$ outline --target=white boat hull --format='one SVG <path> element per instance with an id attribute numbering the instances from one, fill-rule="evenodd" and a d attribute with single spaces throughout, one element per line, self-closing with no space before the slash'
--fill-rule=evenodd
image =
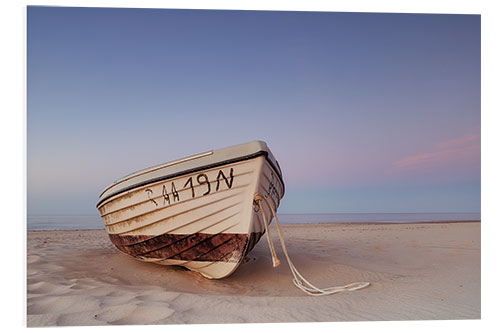
<path id="1" fill-rule="evenodd" d="M 284 193 L 284 188 L 277 173 L 265 155 L 261 155 L 252 158 L 222 165 L 135 187 L 112 196 L 99 203 L 98 207 L 111 240 L 119 250 L 140 260 L 165 265 L 180 265 L 197 272 L 208 278 L 222 278 L 231 274 L 238 266 L 244 257 L 256 244 L 264 232 L 264 224 L 258 205 L 253 204 L 255 193 L 268 197 L 276 210 Z M 266 215 L 271 222 L 271 212 L 266 209 Z"/>

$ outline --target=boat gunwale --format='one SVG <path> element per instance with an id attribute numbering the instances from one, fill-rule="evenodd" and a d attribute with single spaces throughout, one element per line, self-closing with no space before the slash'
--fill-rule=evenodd
<path id="1" fill-rule="evenodd" d="M 283 191 L 282 196 L 284 196 L 285 190 L 284 182 L 279 167 L 275 165 L 269 157 L 269 152 L 266 150 L 260 150 L 260 151 L 247 155 L 242 156 L 205 165 L 162 176 L 160 177 L 152 178 L 123 188 L 115 192 L 113 192 L 98 201 L 96 208 L 98 209 L 104 202 L 113 197 L 133 189 L 139 187 L 153 183 L 158 182 L 177 177 L 200 171 L 238 162 L 252 159 L 260 156 L 264 156 L 267 162 L 271 165 L 272 169 L 276 172 L 281 183 Z M 108 187 L 109 190 L 112 187 Z"/>

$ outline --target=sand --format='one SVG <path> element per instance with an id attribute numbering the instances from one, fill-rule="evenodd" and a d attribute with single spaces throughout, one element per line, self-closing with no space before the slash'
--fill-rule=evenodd
<path id="1" fill-rule="evenodd" d="M 367 224 L 335 224 L 285 225 L 284 230 L 289 253 L 295 265 L 305 277 L 319 287 L 337 286 L 360 281 L 372 282 L 368 288 L 329 296 L 313 297 L 305 294 L 293 285 L 291 275 L 280 247 L 274 225 L 272 234 L 282 265 L 273 269 L 266 240 L 262 238 L 246 260 L 230 277 L 220 280 L 208 280 L 195 273 L 179 267 L 170 267 L 140 262 L 119 252 L 110 242 L 104 230 L 29 231 L 27 237 L 27 327 L 55 326 L 145 324 L 315 322 L 448 319 L 477 319 L 481 318 L 480 297 L 480 222 L 464 223 Z"/>

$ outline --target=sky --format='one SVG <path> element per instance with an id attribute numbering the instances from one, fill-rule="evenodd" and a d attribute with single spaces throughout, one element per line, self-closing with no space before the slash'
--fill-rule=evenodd
<path id="1" fill-rule="evenodd" d="M 99 192 L 113 181 L 134 171 L 193 154 L 254 140 L 265 140 L 282 167 L 286 192 L 279 209 L 279 213 L 351 213 L 480 212 L 481 96 L 480 15 L 392 14 L 317 12 L 299 12 L 27 7 L 27 215 L 98 214 L 95 206 Z"/>

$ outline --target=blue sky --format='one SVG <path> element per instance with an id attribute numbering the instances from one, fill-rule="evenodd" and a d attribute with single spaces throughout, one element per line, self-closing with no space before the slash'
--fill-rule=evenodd
<path id="1" fill-rule="evenodd" d="M 27 120 L 28 214 L 96 214 L 95 205 L 99 192 L 112 181 L 136 170 L 195 153 L 258 139 L 266 141 L 279 161 L 283 170 L 287 191 L 280 207 L 280 213 L 409 212 L 480 212 L 480 15 L 458 15 L 172 10 L 42 7 L 28 7 L 27 28 L 28 91 Z"/>

